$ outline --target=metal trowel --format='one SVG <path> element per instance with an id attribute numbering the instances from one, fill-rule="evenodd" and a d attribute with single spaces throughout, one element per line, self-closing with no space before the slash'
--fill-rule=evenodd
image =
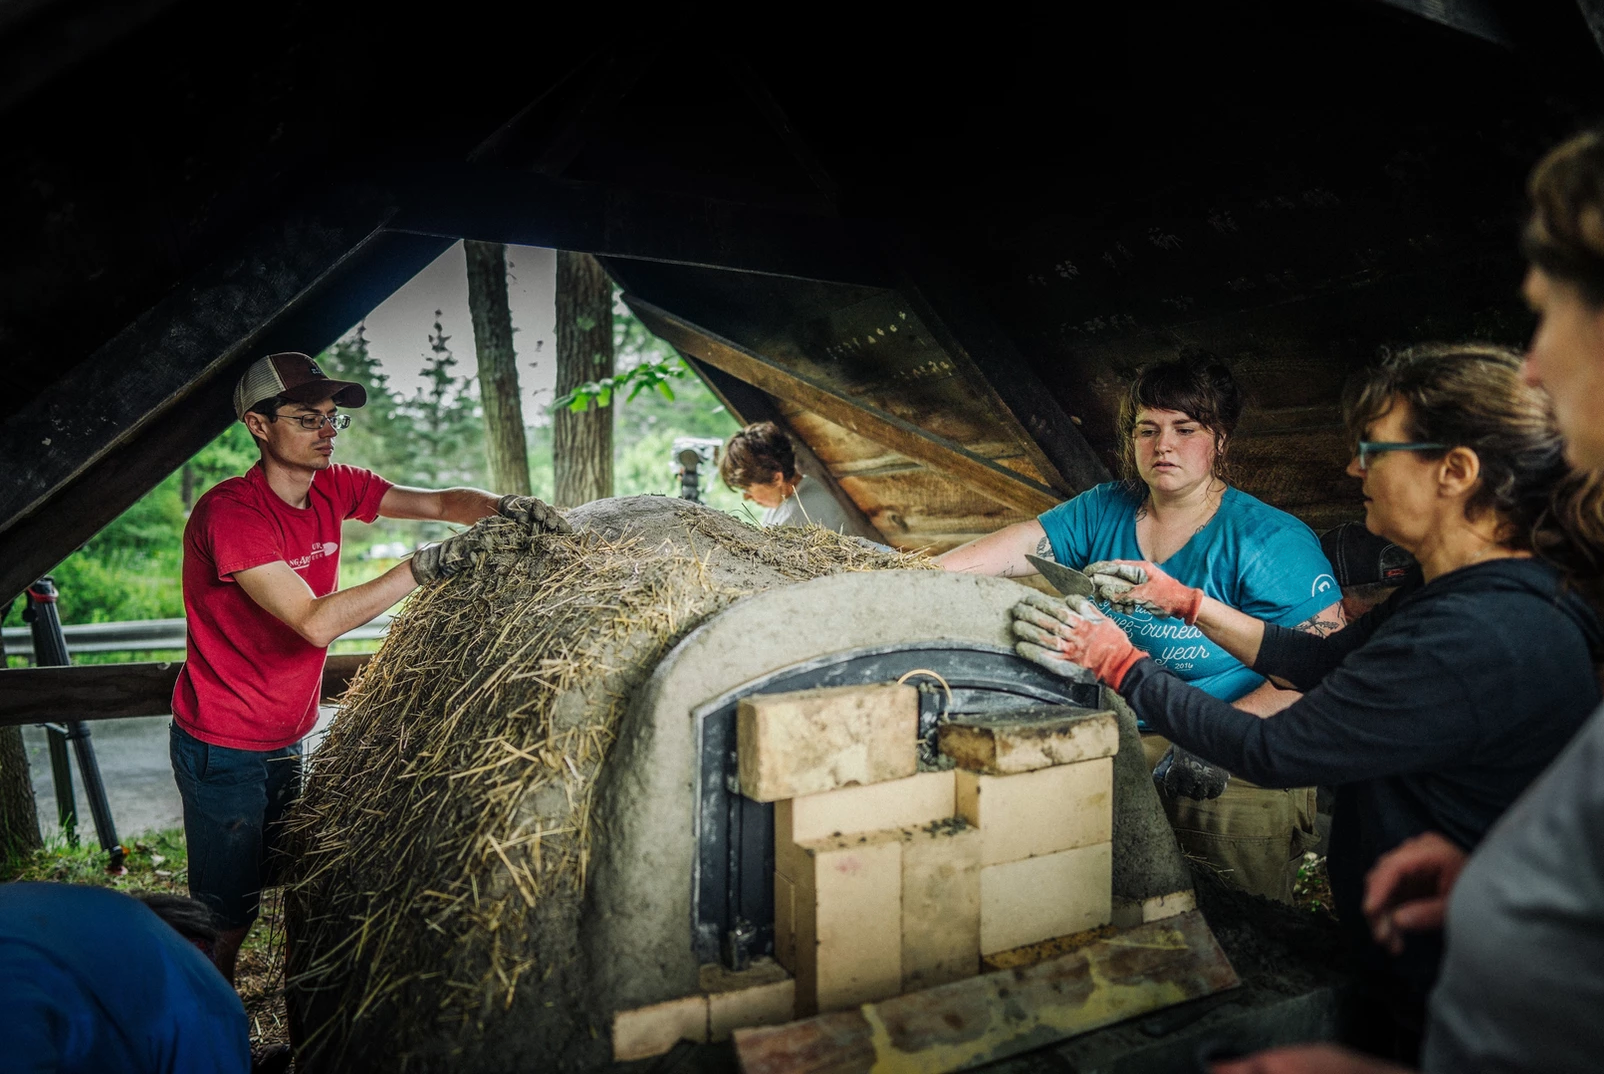
<path id="1" fill-rule="evenodd" d="M 1028 553 L 1025 558 L 1058 592 L 1067 597 L 1084 597 L 1088 599 L 1095 599 L 1096 588 L 1090 577 L 1083 572 Z"/>

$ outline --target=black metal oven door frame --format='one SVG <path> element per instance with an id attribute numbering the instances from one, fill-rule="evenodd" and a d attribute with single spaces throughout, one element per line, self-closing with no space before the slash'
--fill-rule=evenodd
<path id="1" fill-rule="evenodd" d="M 911 645 L 861 648 L 823 656 L 780 669 L 702 704 L 693 713 L 698 753 L 695 832 L 696 856 L 693 872 L 693 945 L 700 962 L 727 961 L 734 946 L 750 957 L 774 954 L 773 915 L 774 830 L 773 805 L 749 800 L 739 793 L 735 712 L 742 697 L 814 688 L 887 682 L 919 669 L 935 671 L 952 689 L 951 714 L 997 713 L 1047 704 L 1094 708 L 1098 706 L 1098 685 L 1056 676 L 1018 657 L 1010 648 L 970 643 L 919 642 Z"/>

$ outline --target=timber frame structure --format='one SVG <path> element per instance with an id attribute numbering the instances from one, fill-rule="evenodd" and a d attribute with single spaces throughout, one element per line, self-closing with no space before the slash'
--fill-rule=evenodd
<path id="1" fill-rule="evenodd" d="M 740 420 L 780 420 L 804 442 L 803 465 L 831 487 L 868 535 L 936 551 L 1047 509 L 1117 470 L 1116 409 L 1122 383 L 1137 366 L 1187 345 L 1206 346 L 1231 362 L 1251 394 L 1231 458 L 1240 487 L 1322 528 L 1356 513 L 1336 403 L 1345 377 L 1385 348 L 1469 336 L 1520 345 L 1529 326 L 1516 296 L 1522 176 L 1545 147 L 1602 113 L 1604 9 L 1593 0 L 1536 5 L 1510 0 L 1332 0 L 1303 4 L 1076 5 L 1053 17 L 1005 11 L 948 28 L 849 12 L 768 12 L 766 25 L 713 16 L 515 9 L 468 0 L 411 22 L 351 0 L 220 6 L 189 0 L 29 0 L 0 13 L 0 216 L 8 241 L 0 330 L 8 388 L 0 397 L 0 436 L 12 474 L 0 489 L 0 600 L 51 568 L 228 425 L 232 384 L 251 359 L 278 348 L 319 352 L 458 238 L 556 247 L 599 255 L 644 323 L 678 350 Z"/>

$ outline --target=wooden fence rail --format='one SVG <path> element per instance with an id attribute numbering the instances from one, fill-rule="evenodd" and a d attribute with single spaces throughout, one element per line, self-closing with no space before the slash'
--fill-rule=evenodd
<path id="1" fill-rule="evenodd" d="M 173 688 L 184 661 L 0 669 L 0 726 L 126 718 L 170 714 Z M 337 697 L 372 654 L 330 655 L 325 666 L 321 697 Z"/>

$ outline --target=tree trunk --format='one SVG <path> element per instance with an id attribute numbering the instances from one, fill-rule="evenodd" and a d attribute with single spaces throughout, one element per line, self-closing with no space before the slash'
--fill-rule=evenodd
<path id="1" fill-rule="evenodd" d="M 613 376 L 614 369 L 612 338 L 612 288 L 610 279 L 595 258 L 585 253 L 557 252 L 556 293 L 557 374 L 555 391 L 559 398 L 583 383 Z M 555 482 L 554 500 L 560 506 L 572 506 L 613 495 L 613 408 L 596 406 L 575 414 L 563 407 L 554 414 L 553 443 Z"/>
<path id="2" fill-rule="evenodd" d="M 497 492 L 530 495 L 531 487 L 507 289 L 505 248 L 502 244 L 465 240 L 469 304 L 474 329 L 485 426 L 485 444 L 491 488 Z"/>
<path id="3" fill-rule="evenodd" d="M 0 861 L 31 852 L 42 845 L 26 749 L 20 727 L 0 727 Z M 8 666 L 4 643 L 0 640 L 0 670 Z M 0 607 L 0 621 L 9 609 Z"/>
<path id="4" fill-rule="evenodd" d="M 193 507 L 196 496 L 197 479 L 193 465 L 189 463 L 185 463 L 181 470 L 181 479 L 180 492 L 184 513 L 187 517 Z"/>
<path id="5" fill-rule="evenodd" d="M 17 727 L 0 727 L 0 860 L 31 852 L 42 845 L 28 761 L 21 729 Z"/>

